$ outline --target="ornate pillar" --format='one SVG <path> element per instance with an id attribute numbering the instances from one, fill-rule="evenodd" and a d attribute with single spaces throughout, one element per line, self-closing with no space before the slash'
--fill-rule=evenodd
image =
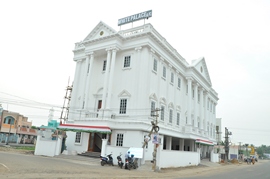
<path id="1" fill-rule="evenodd" d="M 204 99 L 204 128 L 206 132 L 207 130 L 207 119 L 208 121 L 207 116 L 207 110 L 208 96 L 208 92 L 205 92 Z"/>
<path id="2" fill-rule="evenodd" d="M 84 109 L 88 110 L 87 109 L 88 105 L 89 98 L 88 100 L 89 94 L 89 88 L 91 73 L 93 64 L 94 56 L 94 52 L 91 52 L 86 55 L 91 57 L 90 58 L 88 66 L 87 75 L 86 81 L 85 92 L 84 91 L 85 97 L 84 102 L 85 100 Z"/>
<path id="3" fill-rule="evenodd" d="M 106 49 L 107 53 L 107 61 L 105 74 L 104 79 L 103 89 L 102 104 L 101 109 L 105 110 L 104 109 L 106 108 L 106 104 L 107 88 L 108 85 L 109 71 L 111 59 L 111 49 Z"/>
<path id="4" fill-rule="evenodd" d="M 106 107 L 106 109 L 110 109 L 111 102 L 112 90 L 113 79 L 114 73 L 115 61 L 117 49 L 118 50 L 120 49 L 114 48 L 112 51 L 112 60 L 110 69 L 109 74 L 110 72 L 109 79 L 108 95 L 108 97 Z M 107 68 L 106 66 L 106 70 L 107 72 Z M 108 67 L 109 69 L 109 66 Z"/>
<path id="5" fill-rule="evenodd" d="M 76 100 L 78 100 L 79 88 L 81 87 L 77 86 L 81 83 L 79 83 L 80 79 L 80 75 L 82 63 L 82 59 L 76 61 L 76 66 L 74 79 L 72 92 L 71 94 L 70 109 L 73 110 L 77 110 L 79 107 L 78 101 Z M 75 114 L 74 111 L 70 111 L 74 113 L 70 113 L 69 117 L 71 117 L 68 119 L 73 119 L 75 118 Z"/>
<path id="6" fill-rule="evenodd" d="M 203 105 L 204 101 L 203 98 L 204 88 L 201 88 L 200 93 L 200 129 L 204 129 L 203 118 L 204 120 L 204 114 L 203 107 L 204 103 Z"/>
<path id="7" fill-rule="evenodd" d="M 197 122 L 198 118 L 198 111 L 197 113 L 198 110 L 197 105 L 198 107 L 197 103 L 198 105 L 198 88 L 199 84 L 197 83 L 195 83 L 194 86 L 194 127 L 199 127 L 198 124 L 198 120 Z"/>
<path id="8" fill-rule="evenodd" d="M 188 120 L 186 121 L 188 121 L 188 125 L 191 125 L 191 109 L 192 111 L 191 107 L 192 109 L 192 103 L 191 105 L 192 99 L 192 78 L 187 78 L 188 84 L 188 107 L 187 112 L 188 110 L 188 117 L 187 115 Z"/>

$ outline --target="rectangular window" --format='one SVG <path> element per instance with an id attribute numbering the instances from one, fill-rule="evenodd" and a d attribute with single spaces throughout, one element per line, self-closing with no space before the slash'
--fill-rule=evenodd
<path id="1" fill-rule="evenodd" d="M 106 71 L 106 68 L 107 60 L 104 60 L 103 65 L 103 71 Z"/>
<path id="2" fill-rule="evenodd" d="M 163 77 L 166 78 L 166 68 L 167 67 L 163 66 Z"/>
<path id="3" fill-rule="evenodd" d="M 126 68 L 130 67 L 131 56 L 125 56 L 124 61 L 124 68 Z"/>
<path id="4" fill-rule="evenodd" d="M 161 118 L 159 118 L 163 121 L 164 121 L 165 109 L 165 107 L 163 106 L 161 106 Z"/>
<path id="5" fill-rule="evenodd" d="M 154 59 L 153 70 L 157 72 L 157 61 L 158 60 Z"/>
<path id="6" fill-rule="evenodd" d="M 151 101 L 151 117 L 154 117 L 155 115 L 155 102 L 153 101 Z"/>
<path id="7" fill-rule="evenodd" d="M 174 83 L 174 75 L 175 74 L 171 73 L 171 83 Z"/>
<path id="8" fill-rule="evenodd" d="M 213 112 L 215 115 L 215 104 L 213 107 Z"/>
<path id="9" fill-rule="evenodd" d="M 198 102 L 200 102 L 200 94 L 198 92 Z"/>
<path id="10" fill-rule="evenodd" d="M 212 112 L 212 102 L 210 102 L 210 112 Z"/>
<path id="11" fill-rule="evenodd" d="M 194 99 L 194 88 L 192 91 L 192 96 Z"/>
<path id="12" fill-rule="evenodd" d="M 188 118 L 186 116 L 186 125 L 188 122 Z"/>
<path id="13" fill-rule="evenodd" d="M 186 92 L 188 95 L 188 85 L 186 85 Z"/>
<path id="14" fill-rule="evenodd" d="M 181 124 L 180 123 L 180 113 L 177 113 L 177 125 Z"/>
<path id="15" fill-rule="evenodd" d="M 172 123 L 173 115 L 173 111 L 174 110 L 170 109 L 169 118 L 169 122 Z"/>
<path id="16" fill-rule="evenodd" d="M 209 111 L 209 99 L 208 97 L 207 104 L 207 108 Z"/>
<path id="17" fill-rule="evenodd" d="M 128 99 L 121 99 L 120 102 L 120 109 L 119 114 L 126 114 L 127 100 Z"/>
<path id="18" fill-rule="evenodd" d="M 181 80 L 182 79 L 178 78 L 178 88 L 181 88 Z"/>
<path id="19" fill-rule="evenodd" d="M 76 132 L 75 141 L 75 143 L 81 143 L 81 132 Z"/>
<path id="20" fill-rule="evenodd" d="M 123 146 L 123 134 L 117 134 L 116 146 Z"/>

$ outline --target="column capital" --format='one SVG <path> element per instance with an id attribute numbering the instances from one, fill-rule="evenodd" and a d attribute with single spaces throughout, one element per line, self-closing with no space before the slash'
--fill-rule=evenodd
<path id="1" fill-rule="evenodd" d="M 160 57 L 160 58 L 164 63 L 165 59 L 161 56 Z"/>
<path id="2" fill-rule="evenodd" d="M 107 53 L 111 52 L 112 48 L 110 47 L 108 48 L 107 48 L 104 50 L 108 52 Z"/>
<path id="3" fill-rule="evenodd" d="M 111 52 L 115 52 L 119 51 L 119 48 L 115 47 L 114 47 L 110 49 L 113 51 Z"/>
<path id="4" fill-rule="evenodd" d="M 136 51 L 140 52 L 139 51 L 142 49 L 141 45 L 140 47 L 136 47 L 135 50 Z"/>
<path id="5" fill-rule="evenodd" d="M 202 91 L 200 92 L 204 92 L 206 90 L 202 87 L 198 88 Z"/>
<path id="6" fill-rule="evenodd" d="M 85 55 L 88 56 L 94 55 L 94 52 L 92 51 L 88 51 L 90 52 L 85 52 Z"/>
<path id="7" fill-rule="evenodd" d="M 191 77 L 186 77 L 186 81 L 187 80 L 192 82 L 193 80 L 193 78 Z"/>

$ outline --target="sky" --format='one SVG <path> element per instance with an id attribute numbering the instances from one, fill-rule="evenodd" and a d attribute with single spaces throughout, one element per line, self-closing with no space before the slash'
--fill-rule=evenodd
<path id="1" fill-rule="evenodd" d="M 201 57 L 205 57 L 213 88 L 218 94 L 219 100 L 216 109 L 216 118 L 222 118 L 223 138 L 225 126 L 232 132 L 230 139 L 232 144 L 247 143 L 257 146 L 264 145 L 270 146 L 270 111 L 269 107 L 270 93 L 270 1 L 266 0 L 223 0 L 180 0 L 176 1 L 170 0 L 165 1 L 143 0 L 130 1 L 124 0 L 85 1 L 81 0 L 23 0 L 11 0 L 7 1 L 0 1 L 0 97 L 0 103 L 5 110 L 17 112 L 27 117 L 36 126 L 47 125 L 49 110 L 54 109 L 54 118 L 59 119 L 64 100 L 66 86 L 72 83 L 75 72 L 75 63 L 73 59 L 73 50 L 76 42 L 82 41 L 100 21 L 102 21 L 119 32 L 118 19 L 149 10 L 153 12 L 152 17 L 147 20 L 178 52 L 189 63 L 193 60 Z M 128 24 L 122 27 L 130 28 L 132 24 Z M 141 25 L 144 21 L 140 21 L 136 24 Z"/>

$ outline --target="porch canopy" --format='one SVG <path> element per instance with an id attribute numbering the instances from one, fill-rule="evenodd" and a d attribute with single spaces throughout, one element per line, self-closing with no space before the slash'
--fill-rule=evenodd
<path id="1" fill-rule="evenodd" d="M 57 128 L 57 129 L 65 131 L 81 132 L 96 133 L 100 133 L 109 134 L 111 133 L 111 129 L 109 127 L 105 126 L 89 126 L 83 125 L 67 124 L 60 124 Z"/>
<path id="2" fill-rule="evenodd" d="M 201 139 L 196 139 L 196 143 L 207 145 L 212 145 L 210 146 L 214 145 L 214 143 L 210 141 Z"/>

